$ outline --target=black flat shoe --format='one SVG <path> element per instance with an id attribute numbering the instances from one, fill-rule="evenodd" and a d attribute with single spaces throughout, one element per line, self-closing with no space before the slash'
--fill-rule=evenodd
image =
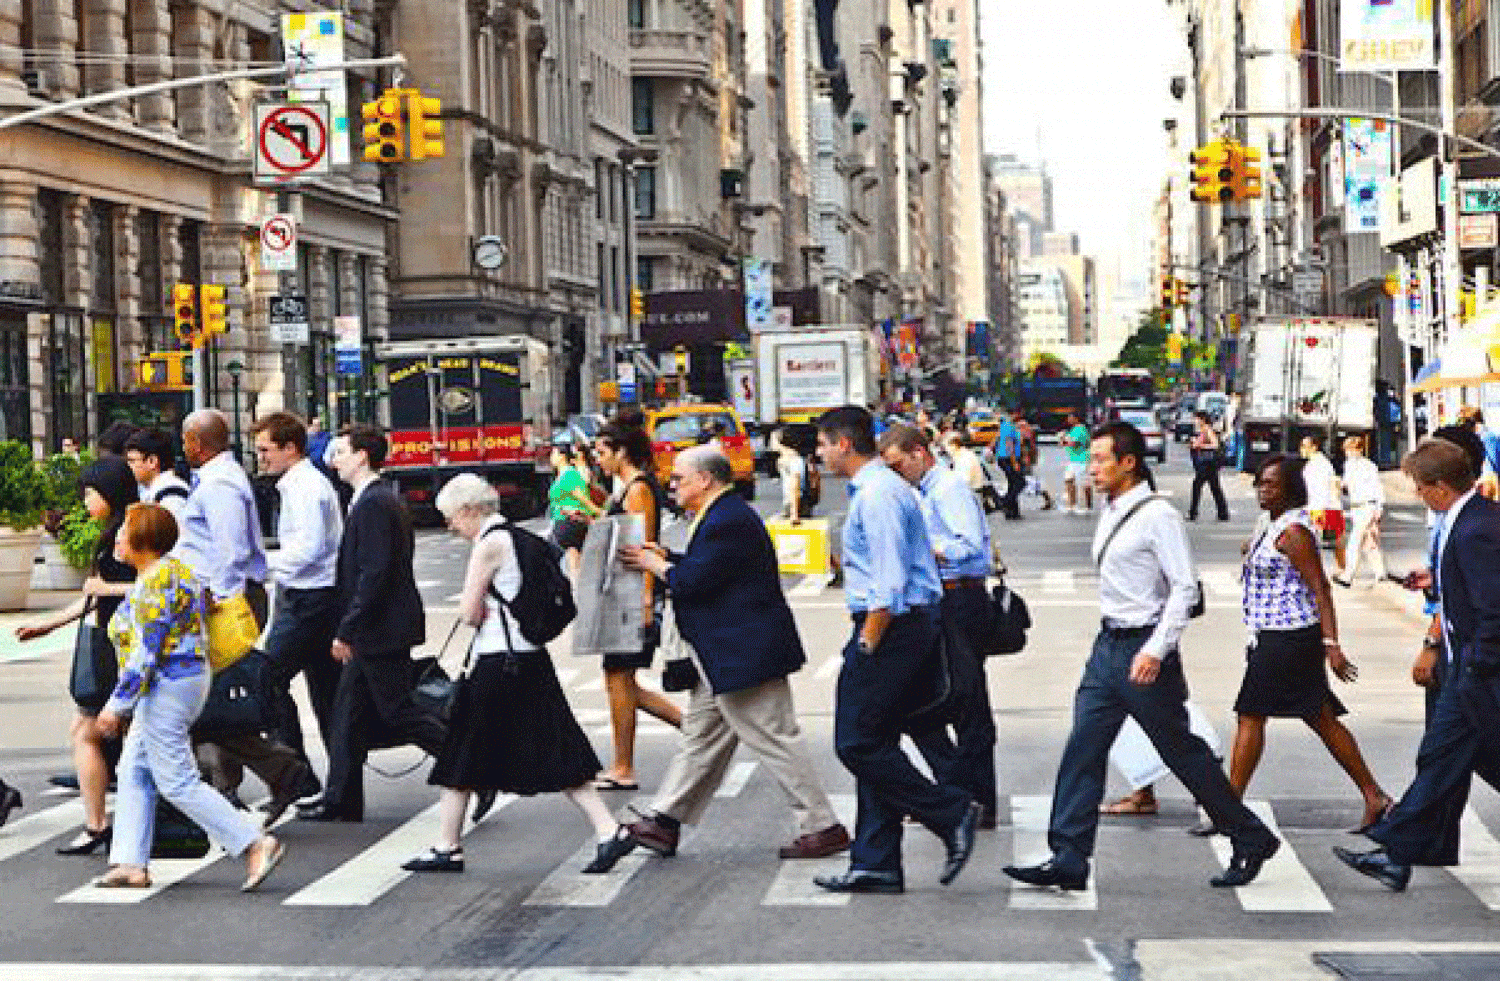
<path id="1" fill-rule="evenodd" d="M 1280 848 L 1281 842 L 1277 840 L 1257 853 L 1244 853 L 1236 850 L 1233 855 L 1228 870 L 1210 880 L 1211 885 L 1218 888 L 1231 888 L 1247 885 L 1256 879 L 1265 862 L 1275 855 Z"/>
<path id="2" fill-rule="evenodd" d="M 22 798 L 18 790 L 7 785 L 0 784 L 0 807 L 0 826 L 5 825 L 12 811 L 19 809 L 23 806 Z"/>
<path id="3" fill-rule="evenodd" d="M 899 894 L 904 893 L 904 883 L 901 873 L 851 869 L 841 874 L 815 877 L 813 882 L 821 888 L 830 892 L 844 893 Z"/>
<path id="4" fill-rule="evenodd" d="M 112 826 L 108 826 L 97 831 L 85 827 L 75 839 L 67 845 L 56 848 L 56 854 L 67 856 L 84 856 L 91 855 L 102 847 L 106 848 L 112 840 Z"/>
<path id="5" fill-rule="evenodd" d="M 581 871 L 585 874 L 604 874 L 610 872 L 622 858 L 630 854 L 636 848 L 636 843 L 629 833 L 628 827 L 621 825 L 611 839 L 597 844 L 596 857 Z"/>
<path id="6" fill-rule="evenodd" d="M 497 796 L 497 790 L 482 790 L 475 793 L 475 803 L 472 814 L 472 821 L 476 824 L 480 823 L 492 808 Z"/>
<path id="7" fill-rule="evenodd" d="M 983 810 L 982 805 L 975 801 L 969 804 L 958 824 L 945 842 L 947 846 L 947 856 L 939 882 L 945 886 L 949 885 L 956 879 L 968 862 L 972 854 L 976 833 Z"/>
<path id="8" fill-rule="evenodd" d="M 1362 853 L 1336 846 L 1331 850 L 1342 862 L 1361 874 L 1371 877 L 1392 891 L 1401 892 L 1405 890 L 1410 880 L 1411 866 L 1394 862 L 1383 848 Z"/>
<path id="9" fill-rule="evenodd" d="M 1218 835 L 1222 833 L 1213 822 L 1211 819 L 1205 817 L 1192 826 L 1187 829 L 1187 833 L 1196 837 L 1210 837 Z"/>
<path id="10" fill-rule="evenodd" d="M 1013 879 L 1028 885 L 1046 888 L 1056 888 L 1063 891 L 1081 891 L 1087 888 L 1088 870 L 1086 865 L 1080 869 L 1062 866 L 1055 857 L 1037 865 L 1024 867 L 1014 866 L 1006 866 L 1001 870 Z"/>
<path id="11" fill-rule="evenodd" d="M 298 806 L 297 813 L 297 818 L 301 820 L 326 823 L 333 822 L 361 823 L 362 818 L 345 815 L 321 803 L 308 806 Z"/>
<path id="12" fill-rule="evenodd" d="M 442 850 L 433 847 L 421 855 L 408 861 L 401 866 L 404 870 L 412 872 L 442 872 L 459 873 L 464 871 L 465 866 L 462 849 Z"/>

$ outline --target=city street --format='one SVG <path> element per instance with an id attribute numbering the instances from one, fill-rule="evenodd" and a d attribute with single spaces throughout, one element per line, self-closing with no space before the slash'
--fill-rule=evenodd
<path id="1" fill-rule="evenodd" d="M 398 865 L 433 841 L 436 795 L 415 748 L 377 752 L 368 775 L 365 824 L 283 824 L 290 855 L 259 895 L 239 894 L 240 863 L 227 859 L 154 863 L 155 887 L 140 892 L 90 888 L 105 859 L 56 857 L 52 851 L 80 822 L 76 798 L 47 789 L 47 775 L 68 769 L 66 673 L 70 640 L 53 638 L 39 653 L 0 643 L 0 772 L 23 791 L 27 803 L 0 832 L 0 961 L 0 976 L 25 979 L 446 978 L 841 981 L 907 978 L 1058 981 L 1264 978 L 1386 977 L 1424 951 L 1437 964 L 1445 951 L 1490 952 L 1492 978 L 1500 947 L 1492 942 L 1500 896 L 1500 803 L 1488 788 L 1474 791 L 1459 868 L 1416 870 L 1409 891 L 1398 896 L 1342 867 L 1329 847 L 1362 843 L 1345 832 L 1360 818 L 1358 794 L 1309 730 L 1293 720 L 1274 722 L 1250 798 L 1287 844 L 1251 887 L 1221 892 L 1207 883 L 1228 859 L 1227 843 L 1185 835 L 1196 814 L 1182 787 L 1170 779 L 1157 789 L 1163 808 L 1155 818 L 1105 818 L 1089 891 L 1061 894 L 1014 887 L 1000 866 L 1042 857 L 1053 774 L 1069 724 L 1071 695 L 1097 621 L 1096 580 L 1088 552 L 1094 517 L 1042 511 L 1027 497 L 1023 522 L 995 524 L 1014 587 L 1028 601 L 1036 624 L 1024 654 L 990 661 L 989 682 L 999 724 L 1000 828 L 982 833 L 975 858 L 952 888 L 937 885 L 942 845 L 918 827 L 907 837 L 905 896 L 833 896 L 815 889 L 811 877 L 846 861 L 779 861 L 774 850 L 793 835 L 789 812 L 768 772 L 743 750 L 701 827 L 686 830 L 679 855 L 666 860 L 638 852 L 602 878 L 578 874 L 594 849 L 584 819 L 560 796 L 506 799 L 466 838 L 467 873 L 410 877 Z M 1366 580 L 1335 595 L 1347 651 L 1360 667 L 1360 681 L 1337 689 L 1351 710 L 1347 720 L 1388 792 L 1398 796 L 1411 776 L 1423 702 L 1407 673 L 1422 631 L 1410 597 L 1388 583 L 1372 589 Z M 1233 521 L 1191 526 L 1209 611 L 1185 635 L 1184 656 L 1195 700 L 1210 716 L 1228 748 L 1243 655 L 1236 573 L 1239 546 L 1255 516 L 1248 477 L 1225 474 Z M 852 826 L 853 784 L 831 751 L 832 697 L 848 623 L 841 593 L 818 580 L 787 579 L 810 663 L 793 679 L 802 723 L 824 780 Z M 441 532 L 421 535 L 417 575 L 427 601 L 429 643 L 440 643 L 453 619 L 466 546 Z M 577 715 L 608 762 L 608 716 L 598 664 L 570 656 L 566 635 L 552 653 Z M 1424 515 L 1407 494 L 1387 512 L 1386 544 L 1394 571 L 1418 564 L 1425 544 Z M 612 807 L 646 806 L 674 747 L 671 729 L 643 721 L 638 753 L 642 792 L 609 797 Z M 1184 448 L 1174 444 L 1159 483 L 1183 507 L 1191 478 Z M 845 502 L 841 482 L 829 480 L 821 513 L 837 515 Z M 1048 447 L 1042 473 L 1059 495 L 1060 453 Z M 772 509 L 780 491 L 762 479 L 758 507 Z"/>

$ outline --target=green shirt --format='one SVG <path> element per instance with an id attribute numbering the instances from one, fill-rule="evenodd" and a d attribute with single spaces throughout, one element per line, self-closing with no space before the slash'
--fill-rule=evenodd
<path id="1" fill-rule="evenodd" d="M 1066 438 L 1068 442 L 1067 450 L 1069 463 L 1088 463 L 1089 431 L 1081 422 L 1066 433 Z"/>
<path id="2" fill-rule="evenodd" d="M 587 493 L 587 484 L 581 473 L 573 467 L 569 467 L 560 473 L 550 486 L 549 493 L 549 514 L 552 520 L 557 521 L 564 520 L 567 516 L 585 513 L 584 507 L 579 501 L 577 492 Z"/>

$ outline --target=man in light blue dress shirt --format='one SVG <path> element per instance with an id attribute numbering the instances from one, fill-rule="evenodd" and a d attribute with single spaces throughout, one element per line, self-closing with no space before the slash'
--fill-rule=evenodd
<path id="1" fill-rule="evenodd" d="M 817 885 L 832 892 L 903 893 L 901 844 L 903 818 L 909 814 L 943 840 L 948 854 L 940 880 L 945 886 L 955 879 L 970 857 L 981 809 L 970 793 L 950 783 L 934 783 L 919 772 L 899 746 L 908 730 L 913 691 L 921 691 L 935 667 L 942 589 L 932 547 L 915 492 L 877 458 L 870 414 L 852 405 L 826 413 L 818 422 L 820 457 L 832 472 L 849 478 L 851 499 L 843 535 L 842 552 L 846 597 L 855 624 L 838 681 L 835 714 L 835 749 L 841 761 L 857 780 L 858 816 L 850 868 L 842 874 L 815 878 Z"/>
<path id="2" fill-rule="evenodd" d="M 996 732 L 984 674 L 984 657 L 994 648 L 994 618 L 986 583 L 993 563 L 990 530 L 977 498 L 961 474 L 937 463 L 926 435 L 916 428 L 905 425 L 892 427 L 880 440 L 879 447 L 885 463 L 918 489 L 921 510 L 934 553 L 943 587 L 941 610 L 944 621 L 959 630 L 968 643 L 954 653 L 961 655 L 973 699 L 962 719 L 955 724 L 956 746 L 944 727 L 914 737 L 917 745 L 934 770 L 970 792 L 984 809 L 979 827 L 995 827 L 997 802 L 994 755 Z"/>
<path id="3" fill-rule="evenodd" d="M 1020 520 L 1019 497 L 1025 482 L 1022 470 L 1020 432 L 1012 420 L 1011 412 L 1007 409 L 999 413 L 1000 422 L 993 448 L 994 459 L 1004 473 L 1007 481 L 1007 488 L 1002 500 L 1002 510 L 1006 520 Z"/>

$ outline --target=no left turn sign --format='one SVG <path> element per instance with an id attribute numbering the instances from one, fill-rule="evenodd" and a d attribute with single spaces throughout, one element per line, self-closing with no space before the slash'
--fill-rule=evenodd
<path id="1" fill-rule="evenodd" d="M 323 175 L 329 173 L 329 111 L 326 103 L 300 103 L 296 104 L 264 104 L 256 107 L 255 176 L 262 179 L 285 180 Z"/>
<path id="2" fill-rule="evenodd" d="M 295 271 L 297 267 L 297 238 L 295 217 L 290 214 L 274 214 L 265 218 L 260 228 L 261 268 L 267 271 Z"/>

